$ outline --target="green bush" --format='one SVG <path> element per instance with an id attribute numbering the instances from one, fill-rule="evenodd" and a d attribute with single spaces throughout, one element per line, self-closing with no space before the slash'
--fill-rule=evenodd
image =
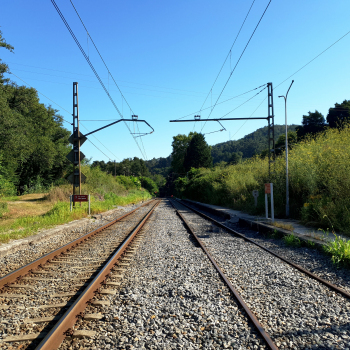
<path id="1" fill-rule="evenodd" d="M 142 177 L 141 179 L 141 183 L 142 187 L 146 189 L 151 195 L 154 195 L 159 192 L 159 189 L 156 183 L 151 179 L 147 177 Z"/>
<path id="2" fill-rule="evenodd" d="M 350 127 L 346 126 L 342 130 L 334 129 L 329 129 L 316 137 L 305 140 L 295 145 L 289 153 L 289 173 L 290 213 L 291 217 L 302 220 L 306 223 L 325 228 L 332 226 L 336 230 L 350 234 L 350 171 Z M 189 176 L 188 184 L 185 180 L 178 181 L 177 188 L 181 195 L 188 198 L 208 203 L 226 206 L 251 213 L 264 215 L 265 206 L 264 201 L 264 183 L 269 182 L 268 169 L 268 160 L 255 157 L 238 164 L 225 167 L 216 167 L 212 169 L 198 169 Z M 272 169 L 272 181 L 274 185 L 274 192 L 275 214 L 277 218 L 285 215 L 286 186 L 285 155 L 281 154 L 276 160 Z M 258 205 L 255 209 L 252 190 L 259 190 Z"/>

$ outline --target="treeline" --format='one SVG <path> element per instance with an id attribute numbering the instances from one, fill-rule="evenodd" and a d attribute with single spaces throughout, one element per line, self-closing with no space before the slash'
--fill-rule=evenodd
<path id="1" fill-rule="evenodd" d="M 133 179 L 138 178 L 143 188 L 147 189 L 150 193 L 154 194 L 159 192 L 159 188 L 165 184 L 165 177 L 160 174 L 152 174 L 147 166 L 145 161 L 137 157 L 132 158 L 134 159 L 128 158 L 120 162 L 114 162 L 94 161 L 91 165 L 92 168 L 98 168 L 104 172 L 111 174 L 118 177 L 121 182 L 122 179 L 129 178 Z"/>
<path id="2" fill-rule="evenodd" d="M 69 145 L 68 138 L 70 134 L 62 125 L 62 118 L 55 109 L 40 103 L 36 89 L 16 85 L 3 77 L 8 70 L 8 66 L 0 60 L 0 194 L 12 195 L 29 187 L 38 186 L 47 186 L 52 183 L 58 183 L 69 169 L 69 163 L 66 156 L 69 151 Z M 0 47 L 12 51 L 13 47 L 5 42 L 0 30 Z"/>

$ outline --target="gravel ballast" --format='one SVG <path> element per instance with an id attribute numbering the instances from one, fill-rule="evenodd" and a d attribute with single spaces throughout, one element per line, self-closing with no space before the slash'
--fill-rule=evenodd
<path id="1" fill-rule="evenodd" d="M 349 349 L 350 339 L 350 301 L 337 294 L 318 282 L 300 272 L 256 246 L 240 238 L 235 237 L 184 208 L 186 218 L 190 221 L 192 227 L 209 250 L 254 313 L 280 349 Z M 289 251 L 288 258 L 294 261 L 291 251 Z"/>
<path id="2" fill-rule="evenodd" d="M 122 286 L 117 289 L 117 294 L 109 297 L 111 305 L 102 309 L 89 306 L 87 312 L 103 312 L 104 318 L 99 321 L 81 321 L 76 325 L 76 329 L 96 330 L 95 338 L 66 341 L 61 345 L 60 349 L 171 349 L 265 349 L 265 345 L 252 324 L 230 294 L 230 292 L 200 247 L 194 242 L 169 202 L 162 202 L 142 231 L 144 237 L 122 282 Z"/>

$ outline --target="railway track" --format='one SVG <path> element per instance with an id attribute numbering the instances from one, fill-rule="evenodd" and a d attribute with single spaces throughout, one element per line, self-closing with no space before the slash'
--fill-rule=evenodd
<path id="1" fill-rule="evenodd" d="M 288 349 L 306 349 L 310 348 L 325 349 L 335 348 L 348 349 L 350 342 L 350 296 L 348 292 L 334 285 L 249 239 L 196 209 L 182 203 L 176 202 L 176 207 L 192 232 L 198 236 L 200 241 L 211 255 L 216 264 L 220 266 L 227 279 L 234 285 L 244 301 L 274 342 L 277 347 Z"/>
<path id="2" fill-rule="evenodd" d="M 315 279 L 248 241 L 236 237 L 221 223 L 214 224 L 211 218 L 202 216 L 177 202 L 174 209 L 170 201 L 152 201 L 125 215 L 34 262 L 31 266 L 25 266 L 0 279 L 0 349 L 58 349 L 62 350 L 85 349 L 232 349 L 348 349 L 350 341 L 350 305 L 348 299 Z"/>
<path id="3" fill-rule="evenodd" d="M 82 330 L 72 330 L 78 318 L 93 319 L 101 319 L 101 313 L 83 314 L 88 303 L 100 308 L 109 304 L 108 296 L 116 294 L 114 288 L 120 285 L 119 279 L 130 262 L 135 251 L 130 245 L 134 241 L 137 234 L 160 202 L 156 200 L 149 202 L 126 214 L 25 266 L 16 270 L 0 279 L 0 310 L 2 331 L 7 335 L 2 337 L 0 345 L 1 349 L 17 347 L 23 349 L 57 349 L 65 336 L 80 337 L 88 337 L 92 335 Z"/>

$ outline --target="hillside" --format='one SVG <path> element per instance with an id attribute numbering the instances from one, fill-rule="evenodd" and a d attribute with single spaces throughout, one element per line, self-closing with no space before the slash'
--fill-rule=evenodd
<path id="1" fill-rule="evenodd" d="M 251 133 L 240 139 L 235 141 L 228 141 L 214 145 L 211 152 L 214 164 L 218 163 L 222 161 L 228 162 L 231 157 L 233 152 L 242 152 L 242 158 L 249 158 L 259 153 L 268 148 L 267 141 L 267 132 L 268 128 L 264 127 L 256 130 L 255 132 Z M 165 158 L 154 158 L 151 160 L 145 162 L 149 170 L 153 174 L 159 174 L 166 175 L 167 170 L 171 167 L 171 155 Z M 275 125 L 275 140 L 277 141 L 278 137 L 285 132 L 285 125 Z M 288 131 L 294 131 L 298 125 L 288 125 Z"/>
<path id="2" fill-rule="evenodd" d="M 242 158 L 250 158 L 256 154 L 260 153 L 264 150 L 268 148 L 267 137 L 268 127 L 266 126 L 255 131 L 238 140 L 234 141 L 229 141 L 217 144 L 212 147 L 212 155 L 214 164 L 223 161 L 228 162 L 233 152 L 242 152 Z M 275 125 L 275 140 L 276 142 L 280 135 L 285 133 L 285 125 Z M 294 131 L 298 125 L 288 125 L 288 131 Z"/>

